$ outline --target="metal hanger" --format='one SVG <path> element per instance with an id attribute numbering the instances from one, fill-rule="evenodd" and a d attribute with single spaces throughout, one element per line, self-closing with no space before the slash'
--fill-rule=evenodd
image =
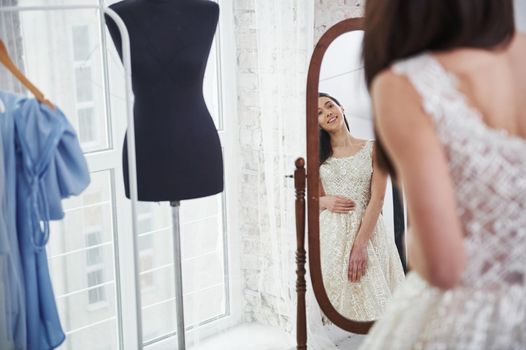
<path id="1" fill-rule="evenodd" d="M 0 39 L 0 62 L 32 93 L 39 102 L 44 104 L 48 106 L 52 109 L 55 109 L 55 105 L 45 98 L 43 93 L 26 78 L 22 73 L 15 65 L 11 59 L 9 55 L 6 47 L 3 41 Z"/>

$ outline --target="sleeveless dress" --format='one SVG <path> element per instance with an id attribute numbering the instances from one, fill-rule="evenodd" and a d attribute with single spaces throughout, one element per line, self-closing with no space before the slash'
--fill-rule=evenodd
<path id="1" fill-rule="evenodd" d="M 4 222 L 4 227 L 0 226 L 0 234 L 7 234 L 0 242 L 0 318 L 0 350 L 17 349 L 46 350 L 58 347 L 65 339 L 59 316 L 50 276 L 47 255 L 45 247 L 49 238 L 49 220 L 61 220 L 64 216 L 61 200 L 84 190 L 90 182 L 89 171 L 74 129 L 59 108 L 53 110 L 35 100 L 0 90 L 0 97 L 6 109 L 0 115 L 0 141 L 2 145 L 5 188 L 0 204 L 3 210 L 0 215 Z"/>
<path id="2" fill-rule="evenodd" d="M 467 257 L 467 265 L 458 286 L 446 292 L 431 286 L 415 272 L 410 273 L 406 281 L 399 287 L 381 320 L 374 325 L 360 349 L 450 349 L 495 350 L 526 349 L 526 142 L 522 139 L 488 127 L 483 123 L 480 113 L 468 105 L 465 96 L 458 91 L 456 78 L 449 73 L 428 52 L 393 64 L 393 72 L 407 76 L 422 98 L 423 109 L 433 118 L 436 130 L 447 156 L 451 176 L 455 187 L 458 215 L 461 220 L 465 236 L 464 240 Z"/>
<path id="3" fill-rule="evenodd" d="M 343 158 L 330 158 L 320 166 L 320 176 L 323 187 L 327 195 L 339 195 L 355 200 L 356 208 L 348 214 L 333 213 L 327 210 L 320 212 L 320 245 L 323 282 L 330 301 L 338 312 L 349 319 L 363 321 L 376 320 L 383 314 L 386 303 L 391 299 L 392 291 L 405 279 L 400 258 L 398 254 L 394 239 L 394 233 L 386 230 L 382 215 L 380 214 L 372 236 L 367 245 L 368 260 L 366 273 L 359 282 L 351 283 L 348 278 L 348 268 L 350 253 L 361 223 L 362 218 L 371 196 L 372 162 L 373 141 L 368 141 L 359 152 L 352 156 Z"/>

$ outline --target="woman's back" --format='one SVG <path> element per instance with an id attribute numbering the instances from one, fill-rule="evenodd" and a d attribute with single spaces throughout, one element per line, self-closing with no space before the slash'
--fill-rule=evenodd
<path id="1" fill-rule="evenodd" d="M 526 65 L 524 64 L 526 56 L 526 34 L 517 34 L 508 48 L 498 51 L 491 51 L 479 49 L 458 49 L 450 52 L 438 54 L 434 56 L 446 70 L 458 78 L 458 88 L 467 98 L 469 104 L 481 112 L 484 123 L 492 128 L 506 130 L 510 134 L 526 138 L 526 88 Z"/>
<path id="2" fill-rule="evenodd" d="M 397 75 L 406 77 L 418 94 L 425 114 L 430 118 L 444 154 L 455 200 L 456 211 L 464 237 L 463 246 L 466 262 L 458 284 L 449 290 L 443 290 L 430 286 L 417 273 L 411 273 L 393 300 L 383 319 L 376 325 L 364 344 L 364 349 L 382 349 L 388 340 L 390 349 L 428 348 L 485 349 L 522 349 L 526 343 L 526 142 L 525 114 L 526 99 L 521 98 L 526 85 L 525 70 L 520 64 L 518 56 L 526 50 L 523 37 L 516 40 L 510 48 L 497 54 L 480 50 L 465 49 L 436 54 L 424 53 L 395 63 L 391 70 Z M 443 213 L 431 211 L 428 204 L 425 221 L 443 220 Z M 419 175 L 417 181 L 424 185 L 427 179 Z M 443 240 L 449 240 L 448 232 L 442 231 Z M 441 158 L 429 156 L 431 162 L 438 162 Z M 430 181 L 430 185 L 437 187 L 438 181 Z M 422 230 L 420 237 L 431 234 Z M 422 144 L 433 142 L 423 138 Z"/>
<path id="3" fill-rule="evenodd" d="M 434 122 L 436 132 L 445 152 L 456 199 L 456 208 L 464 234 L 467 264 L 460 284 L 466 287 L 494 289 L 507 288 L 511 284 L 524 286 L 526 278 L 526 262 L 524 255 L 526 248 L 526 177 L 526 140 L 521 137 L 526 134 L 524 122 L 526 102 L 517 92 L 526 82 L 520 75 L 524 68 L 507 65 L 515 53 L 508 51 L 498 54 L 477 50 L 463 49 L 452 53 L 433 55 L 427 53 L 396 63 L 393 67 L 394 72 L 408 77 L 411 83 L 421 97 L 424 108 Z"/>

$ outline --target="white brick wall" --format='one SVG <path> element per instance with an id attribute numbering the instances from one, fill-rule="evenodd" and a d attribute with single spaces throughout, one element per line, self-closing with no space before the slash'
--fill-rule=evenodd
<path id="1" fill-rule="evenodd" d="M 314 43 L 316 43 L 324 32 L 333 25 L 344 19 L 359 17 L 363 16 L 365 0 L 315 0 L 315 20 Z"/>
<path id="2" fill-rule="evenodd" d="M 258 219 L 256 191 L 259 152 L 257 143 L 254 136 L 257 134 L 260 122 L 260 112 L 257 95 L 258 84 L 257 69 L 257 38 L 255 26 L 255 0 L 234 0 L 235 31 L 236 41 L 238 101 L 239 143 L 241 166 L 241 182 L 239 187 L 240 195 L 240 219 L 239 223 L 241 235 L 241 268 L 243 272 L 243 280 L 245 311 L 244 317 L 247 322 L 255 319 L 252 313 L 253 307 L 257 302 L 259 294 L 255 292 L 258 287 L 258 257 L 261 251 L 258 238 L 258 229 L 254 225 Z"/>

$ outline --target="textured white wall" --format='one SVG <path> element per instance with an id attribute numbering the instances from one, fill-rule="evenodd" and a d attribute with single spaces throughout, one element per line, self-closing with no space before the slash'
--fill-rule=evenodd
<path id="1" fill-rule="evenodd" d="M 266 5 L 255 0 L 234 0 L 234 11 L 237 58 L 238 114 L 240 167 L 239 192 L 239 231 L 241 235 L 241 266 L 243 278 L 244 321 L 255 321 L 292 330 L 290 294 L 287 289 L 293 285 L 288 283 L 288 266 L 294 262 L 294 232 L 293 214 L 294 194 L 292 181 L 285 180 L 284 175 L 293 172 L 294 157 L 301 156 L 305 141 L 297 135 L 304 136 L 305 127 L 294 127 L 305 118 L 305 113 L 294 106 L 303 104 L 308 51 L 313 43 L 302 43 L 305 36 L 293 33 L 305 33 L 304 28 L 283 33 L 281 43 L 265 45 L 267 41 L 277 40 L 272 27 L 263 27 L 262 22 L 268 21 L 269 11 L 276 11 L 277 2 Z M 274 24 L 286 32 L 293 26 L 289 11 L 281 14 Z M 282 123 L 271 123 L 271 118 L 276 118 L 278 113 L 290 117 L 281 119 Z M 296 6 L 298 18 L 303 18 L 304 3 Z M 277 75 L 275 88 L 268 88 L 273 83 L 269 76 Z M 282 97 L 290 98 L 290 103 L 282 103 Z M 285 167 L 284 172 L 279 171 L 282 163 Z M 298 25 L 310 23 L 298 20 Z M 283 201 L 291 207 L 283 208 Z M 276 96 L 277 90 L 284 94 Z M 288 88 L 283 88 L 285 80 Z M 280 50 L 273 54 L 271 50 Z M 312 34 L 312 23 L 309 29 Z M 294 274 L 291 268 L 290 277 Z M 279 110 L 273 110 L 279 105 Z M 291 9 L 284 5 L 284 9 Z"/>
<path id="2" fill-rule="evenodd" d="M 316 43 L 324 32 L 332 26 L 344 19 L 359 17 L 363 16 L 365 0 L 315 0 L 315 23 L 314 42 Z"/>

